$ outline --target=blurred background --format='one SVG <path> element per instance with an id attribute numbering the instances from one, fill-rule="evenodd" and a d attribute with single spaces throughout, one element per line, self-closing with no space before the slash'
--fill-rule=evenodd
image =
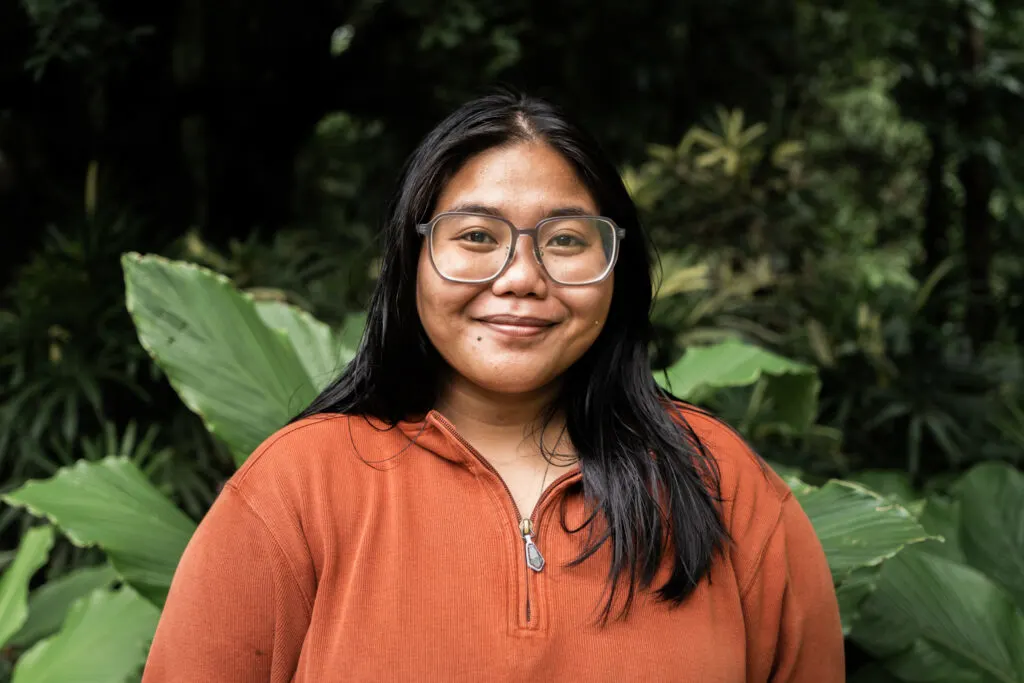
<path id="1" fill-rule="evenodd" d="M 990 556 L 1009 558 L 1010 567 L 988 568 L 968 549 L 946 558 L 1003 600 L 995 626 L 969 628 L 962 648 L 921 631 L 892 651 L 869 635 L 849 640 L 851 668 L 867 680 L 1024 681 L 1024 631 L 1005 624 L 1024 624 L 1024 488 L 1018 467 L 1024 459 L 1024 123 L 1024 1 L 906 0 L 885 5 L 861 0 L 532 1 L 420 0 L 223 1 L 1 0 L 0 16 L 0 483 L 5 493 L 114 454 L 138 464 L 152 485 L 191 521 L 199 520 L 236 464 L 231 446 L 187 405 L 126 305 L 123 253 L 155 254 L 220 273 L 254 300 L 287 302 L 336 330 L 364 309 L 375 278 L 378 227 L 402 162 L 429 128 L 464 100 L 501 81 L 562 103 L 593 131 L 617 163 L 662 254 L 654 369 L 664 381 L 683 380 L 702 350 L 728 366 L 737 349 L 768 353 L 747 379 L 710 380 L 692 397 L 735 423 L 770 461 L 818 486 L 832 478 L 859 483 L 918 515 L 930 495 L 956 513 L 958 484 L 973 467 L 1000 465 L 981 512 L 1009 525 Z M 25 580 L 30 590 L 105 564 L 103 542 L 59 536 Z M 1 564 L 10 566 L 38 518 L 11 499 L 0 510 Z M 27 647 L 58 629 L 71 601 L 48 624 L 7 644 L 5 677 Z M 978 659 L 976 637 L 1001 645 Z M 989 602 L 969 612 L 983 620 L 994 610 Z M 878 587 L 873 574 L 859 597 Z"/>

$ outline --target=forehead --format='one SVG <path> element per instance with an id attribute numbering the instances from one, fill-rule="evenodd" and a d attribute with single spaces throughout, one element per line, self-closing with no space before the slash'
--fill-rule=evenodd
<path id="1" fill-rule="evenodd" d="M 555 149 L 542 142 L 522 142 L 486 150 L 470 158 L 453 176 L 444 187 L 438 200 L 435 213 L 452 210 L 460 205 L 471 204 L 492 207 L 506 217 L 528 219 L 560 209 L 575 208 L 587 213 L 597 213 L 596 202 L 570 163 Z"/>

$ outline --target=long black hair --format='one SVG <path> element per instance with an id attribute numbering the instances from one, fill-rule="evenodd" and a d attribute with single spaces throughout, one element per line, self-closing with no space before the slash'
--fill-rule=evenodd
<path id="1" fill-rule="evenodd" d="M 570 162 L 604 214 L 626 230 L 615 272 L 614 290 L 606 325 L 590 349 L 565 373 L 558 408 L 564 413 L 568 434 L 579 458 L 583 490 L 590 511 L 584 524 L 571 532 L 589 528 L 589 540 L 571 566 L 584 562 L 606 542 L 611 544 L 608 595 L 602 619 L 607 622 L 622 577 L 629 580 L 622 616 L 628 614 L 636 588 L 649 589 L 667 553 L 671 553 L 671 572 L 656 596 L 678 606 L 708 573 L 715 553 L 728 538 L 716 506 L 720 493 L 717 467 L 687 423 L 676 399 L 655 384 L 650 365 L 653 248 L 641 225 L 635 207 L 617 171 L 593 139 L 556 106 L 505 88 L 464 104 L 429 133 L 407 161 L 383 229 L 383 259 L 358 353 L 342 373 L 295 420 L 326 412 L 368 416 L 391 423 L 430 412 L 437 400 L 447 366 L 427 337 L 419 319 L 415 299 L 415 281 L 422 242 L 414 226 L 428 220 L 446 183 L 470 157 L 490 148 L 522 141 L 544 141 Z"/>

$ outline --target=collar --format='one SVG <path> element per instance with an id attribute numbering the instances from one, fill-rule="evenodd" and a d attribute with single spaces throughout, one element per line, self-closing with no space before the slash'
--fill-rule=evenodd
<path id="1" fill-rule="evenodd" d="M 493 469 L 465 438 L 460 435 L 452 424 L 438 411 L 432 409 L 422 417 L 400 421 L 397 426 L 412 442 L 447 460 L 473 468 L 480 466 Z M 559 480 L 578 480 L 582 475 L 578 461 L 559 477 Z"/>

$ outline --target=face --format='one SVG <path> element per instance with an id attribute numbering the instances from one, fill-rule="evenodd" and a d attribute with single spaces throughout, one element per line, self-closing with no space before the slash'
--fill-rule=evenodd
<path id="1" fill-rule="evenodd" d="M 421 323 L 433 344 L 455 373 L 454 381 L 466 382 L 490 392 L 517 394 L 534 392 L 555 386 L 558 379 L 597 339 L 606 321 L 612 296 L 613 276 L 592 285 L 564 286 L 550 280 L 536 260 L 532 237 L 520 236 L 513 261 L 498 279 L 484 285 L 454 283 L 441 278 L 432 265 L 426 239 L 420 254 L 417 278 L 417 305 Z M 541 219 L 571 210 L 597 216 L 600 209 L 569 163 L 557 151 L 542 142 L 528 142 L 493 148 L 471 158 L 445 186 L 434 213 L 464 210 L 479 212 L 482 206 L 523 229 L 533 228 Z"/>

